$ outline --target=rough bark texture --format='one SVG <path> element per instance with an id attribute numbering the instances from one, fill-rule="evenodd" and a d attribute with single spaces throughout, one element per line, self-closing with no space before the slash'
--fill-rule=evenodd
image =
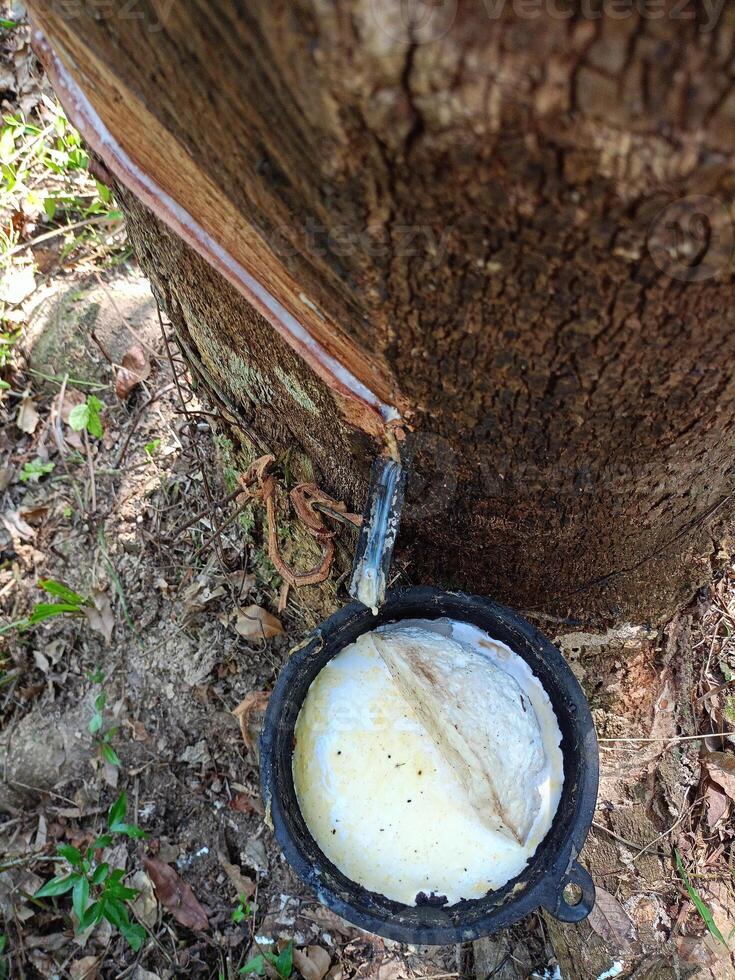
<path id="1" fill-rule="evenodd" d="M 578 9 L 462 0 L 432 6 L 388 0 L 144 3 L 64 10 L 32 1 L 39 25 L 130 157 L 324 336 L 359 378 L 409 415 L 416 432 L 417 477 L 401 540 L 412 578 L 460 586 L 528 608 L 595 621 L 660 619 L 704 581 L 733 516 L 733 439 L 735 408 L 731 199 L 735 156 L 734 23 L 730 7 L 719 13 L 673 3 Z M 378 447 L 355 428 L 349 411 L 232 288 L 129 199 L 124 200 L 135 242 L 180 332 L 258 442 L 270 448 L 298 447 L 328 489 L 359 507 L 369 457 Z"/>

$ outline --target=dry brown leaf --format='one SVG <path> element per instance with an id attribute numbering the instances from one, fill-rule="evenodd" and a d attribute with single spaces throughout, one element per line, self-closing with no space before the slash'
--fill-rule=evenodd
<path id="1" fill-rule="evenodd" d="M 72 980 L 96 980 L 99 974 L 99 959 L 94 956 L 86 956 L 69 964 L 69 970 Z"/>
<path id="2" fill-rule="evenodd" d="M 142 742 L 148 741 L 150 737 L 144 725 L 141 721 L 135 719 L 131 720 L 126 719 L 125 723 L 130 727 L 133 741 Z"/>
<path id="3" fill-rule="evenodd" d="M 121 401 L 128 398 L 134 388 L 141 382 L 149 377 L 151 369 L 150 361 L 146 352 L 140 345 L 133 345 L 122 357 L 122 365 L 118 371 L 115 382 L 115 393 Z"/>
<path id="4" fill-rule="evenodd" d="M 379 963 L 376 971 L 372 975 L 375 980 L 403 980 L 406 976 L 406 967 L 401 956 L 390 956 Z"/>
<path id="5" fill-rule="evenodd" d="M 0 515 L 0 520 L 5 526 L 12 538 L 19 538 L 25 541 L 29 541 L 34 537 L 35 533 L 33 529 L 22 517 L 20 511 L 16 510 L 9 510 Z"/>
<path id="6" fill-rule="evenodd" d="M 611 894 L 598 886 L 596 890 L 596 898 L 594 907 L 587 920 L 591 928 L 606 942 L 612 946 L 622 949 L 626 948 L 635 936 L 635 931 L 632 921 L 619 901 Z"/>
<path id="7" fill-rule="evenodd" d="M 246 595 L 256 587 L 256 576 L 241 569 L 230 573 L 223 577 L 221 581 L 226 582 L 241 597 Z"/>
<path id="8" fill-rule="evenodd" d="M 243 740 L 248 750 L 252 751 L 254 747 L 254 742 L 250 730 L 250 724 L 254 714 L 264 712 L 267 706 L 269 698 L 269 693 L 262 691 L 256 691 L 249 693 L 237 707 L 232 712 L 239 722 Z"/>
<path id="9" fill-rule="evenodd" d="M 235 629 L 238 634 L 247 639 L 266 639 L 283 633 L 284 631 L 280 621 L 260 606 L 253 604 L 244 608 L 238 608 Z"/>
<path id="10" fill-rule="evenodd" d="M 138 890 L 138 896 L 130 903 L 136 917 L 151 931 L 155 925 L 158 914 L 158 906 L 155 896 L 152 882 L 145 871 L 139 870 L 131 877 L 130 886 Z"/>
<path id="11" fill-rule="evenodd" d="M 25 396 L 22 400 L 19 408 L 16 420 L 16 424 L 19 429 L 25 433 L 32 434 L 35 430 L 39 421 L 39 415 L 37 411 L 35 401 L 29 396 Z"/>
<path id="12" fill-rule="evenodd" d="M 62 932 L 40 935 L 31 935 L 27 937 L 25 942 L 26 948 L 35 949 L 42 949 L 46 951 L 53 952 L 68 946 L 69 942 L 68 935 Z"/>
<path id="13" fill-rule="evenodd" d="M 717 958 L 713 952 L 708 947 L 701 937 L 691 936 L 678 936 L 676 940 L 677 951 L 681 960 L 688 965 L 703 968 L 714 968 L 717 964 Z"/>
<path id="14" fill-rule="evenodd" d="M 28 508 L 21 508 L 20 515 L 23 519 L 31 525 L 41 524 L 48 514 L 49 508 L 43 504 Z"/>
<path id="15" fill-rule="evenodd" d="M 255 800 L 243 793 L 237 793 L 228 804 L 229 809 L 238 812 L 246 814 L 257 813 L 263 816 L 263 808 L 259 801 Z"/>
<path id="16" fill-rule="evenodd" d="M 83 606 L 83 611 L 91 628 L 103 635 L 106 643 L 110 643 L 115 620 L 107 593 L 102 590 L 94 589 L 91 596 L 94 606 Z"/>
<path id="17" fill-rule="evenodd" d="M 145 969 L 139 965 L 138 965 L 132 975 L 130 980 L 161 980 L 158 974 Z"/>
<path id="18" fill-rule="evenodd" d="M 336 933 L 343 936 L 348 937 L 356 935 L 358 930 L 345 920 L 324 906 L 315 906 L 310 908 L 302 909 L 300 913 L 306 919 L 317 924 L 320 929 L 332 933 Z"/>
<path id="19" fill-rule="evenodd" d="M 185 621 L 192 619 L 203 611 L 209 603 L 225 596 L 225 590 L 222 584 L 213 587 L 202 577 L 190 584 L 182 594 Z"/>
<path id="20" fill-rule="evenodd" d="M 293 960 L 294 964 L 305 980 L 323 980 L 331 965 L 331 959 L 329 953 L 321 947 L 312 945 L 302 949 L 295 949 L 293 953 Z"/>
<path id="21" fill-rule="evenodd" d="M 206 913 L 194 894 L 191 888 L 171 866 L 154 857 L 146 857 L 143 862 L 145 870 L 152 882 L 158 899 L 164 907 L 170 911 L 176 920 L 182 925 L 195 931 L 207 929 L 209 925 Z"/>
<path id="22" fill-rule="evenodd" d="M 710 830 L 713 830 L 718 823 L 725 817 L 730 808 L 730 801 L 727 795 L 716 784 L 709 782 L 706 787 L 704 794 L 704 798 L 707 806 L 706 813 L 707 824 Z"/>
<path id="23" fill-rule="evenodd" d="M 237 896 L 243 895 L 247 898 L 252 897 L 255 893 L 255 882 L 246 876 L 241 872 L 240 868 L 229 861 L 223 852 L 219 851 L 217 854 L 219 862 L 235 890 Z"/>
<path id="24" fill-rule="evenodd" d="M 731 800 L 735 800 L 735 754 L 728 752 L 709 752 L 703 759 L 710 778 L 722 788 Z"/>
<path id="25" fill-rule="evenodd" d="M 66 444 L 72 448 L 81 451 L 84 449 L 84 443 L 81 432 L 75 431 L 69 428 L 67 428 L 64 438 Z"/>

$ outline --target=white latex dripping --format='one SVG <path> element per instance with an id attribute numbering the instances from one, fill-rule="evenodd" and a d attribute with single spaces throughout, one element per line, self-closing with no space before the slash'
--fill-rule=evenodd
<path id="1" fill-rule="evenodd" d="M 538 789 L 538 777 L 546 763 L 541 729 L 532 705 L 514 678 L 487 659 L 452 639 L 414 626 L 370 634 L 370 639 L 391 673 L 401 693 L 417 714 L 442 756 L 455 772 L 479 818 L 489 827 L 524 845 L 543 804 Z"/>

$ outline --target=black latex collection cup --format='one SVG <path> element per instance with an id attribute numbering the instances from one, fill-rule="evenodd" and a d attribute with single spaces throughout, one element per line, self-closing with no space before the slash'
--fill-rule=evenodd
<path id="1" fill-rule="evenodd" d="M 391 939 L 414 944 L 446 944 L 472 940 L 492 934 L 542 906 L 563 922 L 579 922 L 592 910 L 595 894 L 590 875 L 576 860 L 591 826 L 597 793 L 599 762 L 596 734 L 586 698 L 563 656 L 546 637 L 514 611 L 482 597 L 425 587 L 389 591 L 376 616 L 360 602 L 347 605 L 321 624 L 292 654 L 282 670 L 270 699 L 261 738 L 261 783 L 267 818 L 291 867 L 315 893 L 318 900 L 356 926 Z M 311 684 L 326 663 L 362 634 L 379 626 L 405 619 L 435 619 L 443 617 L 472 624 L 506 645 L 527 663 L 549 696 L 562 736 L 561 749 L 564 762 L 564 782 L 561 798 L 551 828 L 521 874 L 484 897 L 441 907 L 404 905 L 372 892 L 348 878 L 326 858 L 313 838 L 300 811 L 293 780 L 292 758 L 297 718 Z"/>

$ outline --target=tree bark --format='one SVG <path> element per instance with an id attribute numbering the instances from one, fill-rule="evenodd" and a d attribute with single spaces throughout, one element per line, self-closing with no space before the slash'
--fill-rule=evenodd
<path id="1" fill-rule="evenodd" d="M 41 53 L 73 120 L 118 180 L 135 248 L 198 374 L 256 452 L 293 450 L 324 489 L 360 509 L 371 457 L 413 441 L 415 471 L 398 552 L 411 578 L 486 593 L 519 608 L 595 623 L 661 621 L 709 577 L 735 517 L 732 216 L 735 153 L 734 24 L 730 12 L 680 3 L 497 3 L 484 0 L 402 3 L 397 0 L 307 0 L 71 3 L 31 0 Z"/>

